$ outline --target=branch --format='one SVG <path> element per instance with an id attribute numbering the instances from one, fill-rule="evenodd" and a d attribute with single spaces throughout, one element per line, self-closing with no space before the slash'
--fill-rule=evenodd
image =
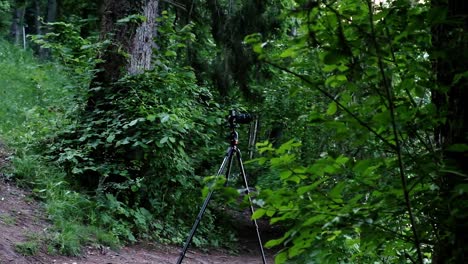
<path id="1" fill-rule="evenodd" d="M 371 0 L 366 0 L 368 6 L 370 27 L 371 27 L 372 39 L 375 49 L 378 60 L 379 71 L 380 71 L 384 83 L 384 87 L 386 92 L 389 103 L 389 108 L 391 119 L 392 127 L 394 135 L 396 145 L 396 149 L 398 160 L 400 176 L 406 204 L 407 209 L 409 216 L 414 237 L 414 241 L 418 257 L 418 261 L 420 264 L 424 264 L 420 244 L 419 236 L 416 229 L 414 216 L 412 210 L 407 184 L 407 179 L 404 170 L 404 166 L 402 158 L 402 151 L 397 129 L 395 111 L 395 107 L 392 94 L 387 77 L 385 73 L 382 59 L 380 55 L 379 48 L 376 38 L 376 33 L 373 20 L 373 13 L 372 4 Z"/>
<path id="2" fill-rule="evenodd" d="M 187 12 L 187 11 L 186 7 L 182 4 L 175 1 L 169 0 L 162 0 L 162 1 L 174 6 L 175 7 L 180 9 L 186 12 Z"/>
<path id="3" fill-rule="evenodd" d="M 397 151 L 397 147 L 389 141 L 379 134 L 366 123 L 362 120 L 355 114 L 351 112 L 348 108 L 341 104 L 337 98 L 328 92 L 323 89 L 319 87 L 313 87 L 321 93 L 337 104 L 337 106 L 343 110 L 347 113 L 361 125 L 373 134 L 384 143 L 389 146 L 392 150 Z M 292 71 L 284 67 L 268 61 L 264 61 L 268 64 L 276 68 L 292 75 L 303 81 L 308 84 L 313 85 L 312 81 L 311 81 L 305 76 L 298 73 Z"/>

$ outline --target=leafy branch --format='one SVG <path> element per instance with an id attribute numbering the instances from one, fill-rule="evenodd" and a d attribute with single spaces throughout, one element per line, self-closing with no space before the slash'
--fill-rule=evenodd
<path id="1" fill-rule="evenodd" d="M 355 114 L 338 100 L 338 97 L 334 96 L 330 93 L 319 87 L 313 85 L 315 84 L 305 76 L 295 72 L 277 64 L 270 61 L 266 61 L 264 62 L 280 70 L 290 74 L 294 76 L 315 88 L 321 93 L 334 102 L 335 102 L 338 107 L 347 113 L 361 125 L 373 134 L 394 151 L 397 151 L 397 147 L 381 135 Z"/>
<path id="2" fill-rule="evenodd" d="M 413 213 L 407 185 L 407 179 L 402 158 L 402 152 L 396 122 L 395 111 L 395 107 L 391 90 L 389 82 L 385 73 L 383 62 L 381 57 L 380 52 L 379 46 L 376 39 L 376 33 L 373 20 L 373 12 L 372 3 L 370 0 L 366 0 L 368 5 L 370 28 L 371 26 L 372 39 L 375 49 L 378 61 L 379 70 L 383 79 L 383 82 L 387 98 L 388 98 L 390 115 L 391 117 L 391 123 L 396 145 L 396 151 L 398 160 L 399 170 L 404 195 L 407 209 L 409 216 L 414 237 L 414 241 L 416 249 L 418 256 L 418 261 L 420 264 L 424 264 L 420 246 L 420 242 L 418 233 L 417 233 L 415 221 Z"/>

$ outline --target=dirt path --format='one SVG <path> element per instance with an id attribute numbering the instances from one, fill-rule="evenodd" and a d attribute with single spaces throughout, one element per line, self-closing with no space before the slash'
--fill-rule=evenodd
<path id="1" fill-rule="evenodd" d="M 180 251 L 179 247 L 155 244 L 141 244 L 124 247 L 117 251 L 113 251 L 105 248 L 98 248 L 86 247 L 83 257 L 75 257 L 57 256 L 46 254 L 46 249 L 42 248 L 33 256 L 24 256 L 18 253 L 16 249 L 17 245 L 23 245 L 32 239 L 45 235 L 50 226 L 40 205 L 31 197 L 29 192 L 16 187 L 13 183 L 7 181 L 4 175 L 0 175 L 0 264 L 27 264 L 31 263 L 64 264 L 157 264 L 176 263 Z M 213 264 L 217 263 L 238 264 L 262 263 L 259 253 L 255 244 L 255 232 L 252 227 L 251 234 L 244 234 L 246 240 L 239 256 L 233 256 L 221 251 L 215 250 L 205 253 L 195 250 L 189 250 L 183 262 L 185 264 Z M 6 164 L 8 155 L 0 144 L 0 169 Z M 268 263 L 273 263 L 272 253 L 267 251 Z"/>

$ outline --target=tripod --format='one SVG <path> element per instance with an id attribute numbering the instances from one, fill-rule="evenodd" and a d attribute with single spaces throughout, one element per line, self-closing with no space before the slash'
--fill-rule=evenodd
<path id="1" fill-rule="evenodd" d="M 230 136 L 230 146 L 228 149 L 216 176 L 217 177 L 225 172 L 225 176 L 226 180 L 225 187 L 228 183 L 234 156 L 236 156 L 243 182 L 249 202 L 251 214 L 254 215 L 254 210 L 251 198 L 248 193 L 250 193 L 244 166 L 242 161 L 240 149 L 238 147 L 238 134 L 235 129 L 237 123 L 248 123 L 252 120 L 249 115 L 245 114 L 236 115 L 236 111 L 231 110 L 228 118 L 229 126 L 231 131 Z M 214 192 L 213 188 L 208 194 L 194 223 L 188 237 L 187 238 L 182 251 L 178 259 L 177 264 L 181 264 L 185 256 L 187 250 L 191 242 L 195 232 L 205 212 L 209 202 Z M 266 264 L 266 259 L 261 238 L 257 222 L 254 218 L 252 221 L 255 227 L 257 236 L 258 244 L 263 263 Z"/>

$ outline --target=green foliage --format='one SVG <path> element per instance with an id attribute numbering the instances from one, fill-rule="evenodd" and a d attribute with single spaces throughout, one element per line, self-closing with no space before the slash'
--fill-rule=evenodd
<path id="1" fill-rule="evenodd" d="M 5 214 L 1 214 L 3 215 L 0 215 L 0 221 L 5 225 L 10 226 L 15 224 L 16 222 L 16 218 L 13 216 Z"/>
<path id="2" fill-rule="evenodd" d="M 221 121 L 216 105 L 211 100 L 209 91 L 204 87 L 197 85 L 193 70 L 177 61 L 179 51 L 185 46 L 181 43 L 193 40 L 193 36 L 190 32 L 192 25 L 188 25 L 176 31 L 168 24 L 161 23 L 160 34 L 169 36 L 160 45 L 165 45 L 164 54 L 156 54 L 157 62 L 154 69 L 139 75 L 125 77 L 111 87 L 97 87 L 89 92 L 100 94 L 93 111 L 82 109 L 75 118 L 76 122 L 70 123 L 57 138 L 51 140 L 55 142 L 49 151 L 51 157 L 66 168 L 68 181 L 72 183 L 79 189 L 93 192 L 96 198 L 97 211 L 93 215 L 93 222 L 109 230 L 120 239 L 133 242 L 138 238 L 153 239 L 164 242 L 181 243 L 184 239 L 189 227 L 191 219 L 195 216 L 200 199 L 201 180 L 195 174 L 195 167 L 206 162 L 207 156 L 215 146 L 211 146 L 210 142 L 215 134 L 215 129 Z M 220 242 L 216 236 L 218 231 L 213 231 L 215 218 L 208 212 L 199 238 L 193 242 L 197 245 Z"/>
<path id="3" fill-rule="evenodd" d="M 53 132 L 64 120 L 63 115 L 71 105 L 71 90 L 67 88 L 68 79 L 62 68 L 58 65 L 50 63 L 48 64 L 41 64 L 28 52 L 23 51 L 9 44 L 0 39 L 0 59 L 2 63 L 0 66 L 0 91 L 3 106 L 0 110 L 0 132 L 4 140 L 11 144 L 33 144 L 35 140 L 39 139 Z"/>
<path id="4" fill-rule="evenodd" d="M 37 254 L 39 250 L 39 244 L 36 242 L 38 241 L 26 241 L 28 242 L 24 242 L 15 244 L 15 251 L 22 255 L 27 256 L 33 256 Z"/>
<path id="5" fill-rule="evenodd" d="M 334 2 L 325 1 L 320 3 L 310 2 L 306 5 L 291 2 L 291 11 L 283 11 L 285 29 L 292 33 L 277 39 L 264 40 L 260 34 L 248 35 L 245 40 L 270 67 L 276 78 L 264 89 L 265 104 L 258 108 L 269 127 L 279 126 L 283 135 L 278 142 L 258 144 L 261 155 L 257 160 L 261 166 L 270 168 L 265 174 L 268 180 L 260 181 L 263 188 L 261 195 L 263 207 L 257 211 L 255 217 L 269 217 L 272 224 L 280 224 L 289 230 L 281 237 L 266 244 L 271 247 L 278 246 L 285 249 L 275 257 L 277 262 L 313 263 L 366 263 L 375 262 L 392 263 L 413 260 L 422 261 L 418 251 L 429 261 L 437 229 L 423 223 L 437 217 L 438 213 L 430 204 L 438 205 L 437 175 L 442 172 L 441 161 L 431 137 L 433 130 L 445 121 L 433 117 L 437 114 L 429 96 L 434 89 L 431 64 L 428 59 L 430 14 L 426 3 L 412 4 L 405 1 L 395 1 L 386 5 L 376 6 L 369 2 L 344 1 Z M 295 141 L 284 142 L 292 137 Z"/>
<path id="6" fill-rule="evenodd" d="M 12 9 L 10 0 L 1 0 L 0 3 L 0 36 L 5 35 L 7 29 L 9 28 L 11 19 L 11 9 Z"/>
<path id="7" fill-rule="evenodd" d="M 69 22 L 51 22 L 46 24 L 50 31 L 44 35 L 35 35 L 31 36 L 31 40 L 42 48 L 50 51 L 53 57 L 61 62 L 68 70 L 72 70 L 72 75 L 79 83 L 87 83 L 93 75 L 95 69 L 95 65 L 100 61 L 96 59 L 99 51 L 103 49 L 103 47 L 109 43 L 105 41 L 101 42 L 97 42 L 97 36 L 94 35 L 83 37 L 81 33 L 82 29 L 89 24 L 89 20 L 81 19 L 75 17 Z"/>
<path id="8" fill-rule="evenodd" d="M 56 66 L 38 65 L 22 52 L 9 49 L 0 52 L 7 66 L 0 66 L 0 75 L 15 77 L 0 86 L 8 104 L 0 113 L 2 135 L 29 148 L 34 141 L 50 135 L 42 148 L 65 172 L 46 166 L 27 150 L 19 151 L 14 161 L 18 182 L 33 186 L 35 195 L 46 201 L 49 214 L 58 231 L 50 239 L 53 250 L 72 255 L 79 254 L 80 243 L 104 243 L 108 244 L 148 239 L 171 243 L 182 243 L 198 210 L 201 189 L 211 179 L 204 181 L 197 175 L 211 174 L 222 145 L 212 144 L 223 140 L 218 135 L 226 108 L 247 101 L 260 118 L 262 130 L 259 137 L 267 141 L 258 145 L 260 154 L 255 163 L 248 164 L 261 191 L 255 202 L 261 206 L 253 218 L 265 217 L 288 231 L 266 245 L 281 249 L 276 258 L 277 263 L 400 263 L 429 261 L 437 243 L 451 239 L 455 234 L 443 228 L 455 224 L 466 210 L 466 203 L 457 203 L 466 197 L 467 185 L 461 181 L 445 195 L 441 194 L 448 184 L 439 175 L 453 175 L 466 178 L 466 173 L 447 161 L 433 134 L 451 118 L 449 108 L 432 101 L 437 93 L 446 94 L 448 87 L 438 86 L 433 61 L 456 56 L 455 49 L 430 46 L 436 42 L 433 29 L 458 22 L 448 19 L 447 9 L 419 1 L 390 1 L 377 5 L 370 1 L 285 1 L 207 1 L 205 5 L 192 5 L 188 14 L 163 10 L 159 20 L 153 69 L 137 76 L 127 76 L 115 83 L 86 89 L 94 73 L 97 52 L 110 43 L 98 43 L 87 31 L 94 22 L 58 22 L 48 25 L 54 30 L 43 36 L 34 36 L 34 40 L 48 49 L 68 67 L 75 77 L 75 84 L 69 85 L 77 100 L 72 103 L 67 99 L 70 91 L 56 86 L 53 80 L 69 83 L 54 73 Z M 218 220 L 209 209 L 194 241 L 195 245 L 221 245 L 231 239 L 225 230 L 215 229 Z M 235 201 L 236 189 L 219 187 L 222 203 Z M 447 146 L 447 152 L 463 155 L 467 148 L 463 141 Z M 12 69 L 17 57 L 24 61 L 23 67 L 34 72 L 33 76 Z M 465 85 L 466 71 L 453 73 L 452 84 Z M 145 19 L 138 14 L 120 19 L 119 23 L 139 23 Z M 78 4 L 76 13 L 96 5 L 85 1 Z M 460 29 L 452 34 L 459 42 L 467 36 Z M 94 105 L 85 105 L 89 98 L 98 99 Z M 25 82 L 15 83 L 14 79 L 33 80 L 33 84 Z M 215 101 L 228 102 L 222 108 Z M 448 41 L 447 47 L 455 46 L 456 42 Z M 65 7 L 76 4 L 63 1 Z"/>
<path id="9" fill-rule="evenodd" d="M 75 104 L 71 99 L 73 85 L 67 77 L 68 72 L 57 65 L 40 63 L 30 54 L 2 41 L 0 45 L 0 57 L 3 63 L 0 67 L 0 89 L 3 105 L 0 116 L 0 133 L 2 137 L 14 150 L 10 168 L 4 169 L 9 178 L 15 180 L 19 185 L 31 188 L 35 197 L 44 202 L 48 217 L 54 224 L 54 232 L 43 241 L 50 245 L 51 251 L 69 255 L 79 255 L 83 243 L 98 243 L 111 246 L 118 246 L 120 241 L 107 230 L 97 227 L 97 223 L 92 221 L 92 217 L 97 210 L 97 204 L 88 196 L 72 191 L 65 178 L 63 169 L 45 161 L 43 155 L 37 152 L 38 142 L 44 142 L 45 147 L 52 142 L 44 140 L 61 129 L 68 121 L 65 117 L 67 112 L 72 111 Z M 36 253 L 41 243 L 35 240 L 31 240 L 17 245 L 16 249 L 22 254 L 32 255 Z M 2 221 L 9 223 L 15 219 L 4 217 Z"/>
<path id="10" fill-rule="evenodd" d="M 276 190 L 263 190 L 259 198 L 263 198 L 264 207 L 256 211 L 254 218 L 265 216 L 270 218 L 272 224 L 282 224 L 289 228 L 283 237 L 267 242 L 266 247 L 287 246 L 287 249 L 277 256 L 277 262 L 281 263 L 291 258 L 300 263 L 307 263 L 311 258 L 320 263 L 336 263 L 342 261 L 350 261 L 357 263 L 366 263 L 381 258 L 390 263 L 401 261 L 412 244 L 400 238 L 412 236 L 410 230 L 402 227 L 408 224 L 407 219 L 382 213 L 382 208 L 398 212 L 402 205 L 399 197 L 401 193 L 400 186 L 391 186 L 392 181 L 381 176 L 391 170 L 393 163 L 380 159 L 370 159 L 355 163 L 345 156 L 332 157 L 327 155 L 306 166 L 301 166 L 298 155 L 299 142 L 289 141 L 277 149 L 271 148 L 271 143 L 259 144 L 259 150 L 265 154 L 270 154 L 269 158 L 259 158 L 258 162 L 268 162 L 273 170 L 279 171 L 279 176 L 284 185 Z M 396 225 L 388 224 L 396 220 Z M 381 190 L 375 186 L 384 186 Z"/>
<path id="11" fill-rule="evenodd" d="M 20 154 L 18 152 L 12 161 L 12 166 L 14 169 L 14 179 L 19 183 L 31 187 L 35 198 L 45 201 L 45 207 L 48 217 L 54 224 L 50 234 L 46 237 L 45 241 L 49 246 L 51 251 L 62 254 L 76 256 L 80 254 L 82 245 L 86 243 L 94 243 L 106 245 L 113 247 L 120 245 L 118 237 L 113 234 L 112 231 L 103 226 L 99 227 L 99 223 L 96 222 L 94 217 L 98 209 L 97 203 L 89 197 L 72 190 L 66 180 L 65 175 L 61 169 L 53 167 L 45 162 L 43 157 L 29 153 Z"/>
<path id="12" fill-rule="evenodd" d="M 41 235 L 34 233 L 27 233 L 26 236 L 26 241 L 17 243 L 15 245 L 15 251 L 20 254 L 26 256 L 32 256 L 36 255 L 39 251 L 42 244 L 42 239 Z"/>

